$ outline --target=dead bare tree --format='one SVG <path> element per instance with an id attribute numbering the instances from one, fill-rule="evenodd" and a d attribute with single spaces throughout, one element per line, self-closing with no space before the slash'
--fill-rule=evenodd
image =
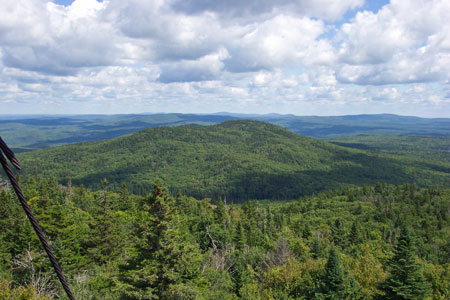
<path id="1" fill-rule="evenodd" d="M 51 276 L 48 275 L 36 269 L 33 254 L 29 247 L 25 252 L 11 259 L 11 264 L 13 272 L 18 272 L 26 274 L 26 278 L 23 284 L 26 285 L 31 285 L 35 289 L 38 294 L 53 298 L 59 297 L 58 293 L 58 289 L 52 281 Z"/>

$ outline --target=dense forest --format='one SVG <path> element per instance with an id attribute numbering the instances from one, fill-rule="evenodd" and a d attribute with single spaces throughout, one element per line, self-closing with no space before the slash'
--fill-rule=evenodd
<path id="1" fill-rule="evenodd" d="M 118 192 L 111 192 L 105 179 L 100 190 L 92 191 L 81 186 L 73 186 L 69 178 L 65 185 L 61 185 L 53 178 L 43 179 L 37 176 L 20 182 L 30 205 L 41 223 L 69 280 L 76 299 L 262 299 L 450 299 L 450 190 L 435 188 L 420 188 L 413 184 L 397 185 L 379 184 L 325 192 L 288 202 L 264 202 L 249 201 L 238 205 L 230 203 L 230 199 L 197 199 L 180 194 L 172 196 L 158 178 L 154 183 L 154 187 L 143 195 L 132 195 L 124 184 Z M 0 299 L 34 299 L 47 300 L 56 297 L 64 298 L 37 239 L 11 190 L 3 187 L 0 193 Z"/>
<path id="2" fill-rule="evenodd" d="M 302 116 L 273 114 L 257 115 L 223 113 L 211 114 L 187 114 L 173 113 L 163 114 L 88 115 L 0 115 L 0 131 L 2 136 L 17 153 L 55 146 L 80 142 L 97 141 L 112 138 L 150 128 L 161 126 L 176 126 L 189 124 L 204 125 L 210 125 L 232 120 L 256 120 L 279 125 L 293 132 L 315 138 L 334 138 L 364 135 L 421 135 L 450 137 L 450 118 L 431 119 L 389 114 L 367 115 L 329 116 Z"/>
<path id="3" fill-rule="evenodd" d="M 207 126 L 196 126 L 192 125 L 153 128 L 109 140 L 56 147 L 21 154 L 20 158 L 24 166 L 24 176 L 32 176 L 36 173 L 56 177 L 61 184 L 70 176 L 74 184 L 99 189 L 104 178 L 108 179 L 111 189 L 118 191 L 124 181 L 132 192 L 141 194 L 152 188 L 152 182 L 155 177 L 163 178 L 172 194 L 180 191 L 184 194 L 198 198 L 209 197 L 216 201 L 219 197 L 240 201 L 252 199 L 291 199 L 325 190 L 351 186 L 372 185 L 381 181 L 393 184 L 416 183 L 420 186 L 432 186 L 449 187 L 450 177 L 450 159 L 439 159 L 436 153 L 423 157 L 407 153 L 393 153 L 343 147 L 290 132 L 282 127 L 257 121 L 229 121 L 217 125 Z M 340 143 L 346 147 L 349 143 Z"/>
<path id="4" fill-rule="evenodd" d="M 369 151 L 379 153 L 383 153 L 403 156 L 412 159 L 421 160 L 425 160 L 436 163 L 440 165 L 445 165 L 450 163 L 450 137 L 440 137 L 405 135 L 393 136 L 359 136 L 342 138 L 330 140 L 328 141 L 341 146 Z"/>
<path id="5" fill-rule="evenodd" d="M 450 299 L 450 145 L 447 137 L 408 136 L 356 136 L 325 141 L 302 136 L 277 125 L 255 121 L 234 120 L 211 126 L 190 125 L 152 128 L 108 140 L 55 147 L 19 154 L 24 170 L 17 174 L 27 200 L 45 232 L 78 300 L 177 299 L 219 300 L 371 299 Z M 66 299 L 41 246 L 9 184 L 0 178 L 0 300 L 37 300 Z"/>

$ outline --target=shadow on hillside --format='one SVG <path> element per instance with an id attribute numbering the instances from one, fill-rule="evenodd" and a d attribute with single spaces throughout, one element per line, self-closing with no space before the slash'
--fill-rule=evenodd
<path id="1" fill-rule="evenodd" d="M 276 200 L 295 199 L 301 196 L 310 195 L 322 191 L 352 185 L 374 184 L 378 182 L 384 182 L 392 184 L 416 183 L 423 186 L 432 185 L 447 186 L 450 175 L 446 177 L 441 174 L 433 174 L 437 170 L 449 174 L 448 169 L 440 169 L 434 165 L 426 163 L 418 163 L 411 172 L 411 166 L 403 164 L 396 159 L 376 156 L 371 156 L 361 153 L 350 154 L 338 151 L 335 156 L 335 162 L 330 170 L 306 170 L 290 172 L 268 173 L 267 171 L 247 170 L 227 176 L 224 184 L 212 176 L 210 182 L 217 182 L 217 184 L 201 184 L 194 186 L 187 182 L 173 181 L 164 181 L 174 195 L 178 190 L 185 194 L 199 199 L 207 197 L 215 199 L 219 197 L 225 197 L 231 202 L 241 202 L 250 199 L 271 199 Z M 82 178 L 71 178 L 74 184 L 81 184 L 96 189 L 100 189 L 103 178 L 108 179 L 111 190 L 118 190 L 123 182 L 126 182 L 130 190 L 135 193 L 144 194 L 152 191 L 152 182 L 141 179 L 139 174 L 122 167 L 109 172 L 100 171 Z M 194 175 L 195 182 L 205 182 L 204 174 Z M 156 178 L 159 170 L 152 170 Z M 164 175 L 162 171 L 160 177 L 164 180 Z"/>

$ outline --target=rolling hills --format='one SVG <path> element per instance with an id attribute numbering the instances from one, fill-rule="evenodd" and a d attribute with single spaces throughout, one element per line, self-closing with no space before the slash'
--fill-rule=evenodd
<path id="1" fill-rule="evenodd" d="M 24 152 L 54 146 L 82 142 L 104 140 L 145 129 L 160 126 L 173 126 L 189 124 L 206 125 L 218 124 L 225 121 L 249 119 L 262 121 L 282 126 L 291 131 L 304 135 L 317 138 L 337 138 L 346 136 L 369 135 L 409 135 L 450 136 L 450 119 L 431 119 L 384 114 L 378 115 L 356 115 L 327 117 L 284 115 L 277 114 L 255 115 L 220 113 L 210 115 L 170 113 L 170 114 L 104 115 L 24 115 L 12 116 L 0 115 L 0 134 L 16 152 Z"/>
<path id="2" fill-rule="evenodd" d="M 450 164 L 450 137 L 432 136 L 398 135 L 392 135 L 388 136 L 364 136 L 342 137 L 338 139 L 327 140 L 335 144 L 346 147 L 366 150 L 374 152 L 391 154 L 405 156 L 412 158 L 414 157 L 418 159 L 432 161 L 438 164 L 445 165 Z"/>
<path id="3" fill-rule="evenodd" d="M 225 197 L 234 201 L 240 201 L 248 199 L 290 199 L 320 191 L 344 186 L 370 184 L 382 181 L 395 184 L 415 182 L 423 186 L 441 186 L 448 187 L 450 180 L 450 166 L 426 160 L 419 160 L 387 153 L 380 154 L 359 149 L 351 149 L 296 134 L 276 125 L 257 121 L 247 121 L 237 120 L 210 126 L 201 126 L 189 125 L 173 127 L 160 127 L 148 129 L 109 140 L 56 147 L 21 154 L 19 158 L 23 162 L 25 176 L 31 176 L 35 173 L 54 176 L 62 183 L 70 176 L 73 183 L 95 188 L 99 188 L 103 179 L 107 179 L 111 188 L 119 188 L 123 182 L 134 192 L 145 192 L 150 190 L 155 177 L 161 177 L 173 192 L 179 191 L 197 197 Z"/>

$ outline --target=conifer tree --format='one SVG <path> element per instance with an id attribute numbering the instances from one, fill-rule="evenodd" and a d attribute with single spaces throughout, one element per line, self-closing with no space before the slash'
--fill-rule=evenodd
<path id="1" fill-rule="evenodd" d="M 339 218 L 337 219 L 336 219 L 334 224 L 331 227 L 332 234 L 333 236 L 333 240 L 336 246 L 338 246 L 343 247 L 345 244 L 346 235 L 345 230 L 343 226 L 342 222 Z"/>
<path id="2" fill-rule="evenodd" d="M 302 232 L 302 235 L 303 239 L 307 239 L 311 237 L 312 233 L 312 231 L 310 227 L 309 223 L 306 223 Z"/>
<path id="3" fill-rule="evenodd" d="M 324 285 L 324 290 L 325 294 L 329 295 L 329 299 L 339 298 L 338 296 L 345 282 L 345 275 L 343 270 L 341 266 L 341 263 L 338 251 L 334 246 L 330 252 L 328 260 L 325 266 L 325 274 L 323 279 Z"/>
<path id="4" fill-rule="evenodd" d="M 120 189 L 119 195 L 120 195 L 119 199 L 118 208 L 123 211 L 131 209 L 131 206 L 132 204 L 130 200 L 130 197 L 127 185 L 124 183 L 123 183 Z"/>
<path id="5" fill-rule="evenodd" d="M 226 214 L 226 209 L 223 201 L 221 197 L 220 196 L 217 202 L 216 207 L 214 210 L 214 217 L 216 221 L 220 224 L 225 224 Z"/>
<path id="6" fill-rule="evenodd" d="M 122 294 L 121 299 L 166 299 L 168 293 L 175 293 L 174 289 L 182 289 L 184 280 L 190 280 L 198 276 L 198 264 L 200 258 L 198 247 L 193 241 L 187 241 L 177 221 L 177 217 L 173 208 L 173 200 L 160 180 L 156 180 L 152 194 L 143 205 L 141 212 L 137 219 L 135 232 L 136 240 L 134 247 L 127 262 L 119 268 L 118 287 Z"/>
<path id="7" fill-rule="evenodd" d="M 391 274 L 383 285 L 383 288 L 386 294 L 383 298 L 388 299 L 406 300 L 407 299 L 419 300 L 424 299 L 430 294 L 430 287 L 423 275 L 421 270 L 421 266 L 417 261 L 416 256 L 415 241 L 408 227 L 402 227 L 400 236 L 394 250 L 394 255 L 390 261 L 389 266 L 391 270 Z"/>
<path id="8" fill-rule="evenodd" d="M 273 219 L 272 212 L 269 206 L 268 208 L 267 206 L 266 211 L 266 215 L 267 231 L 271 234 L 273 230 Z"/>
<path id="9" fill-rule="evenodd" d="M 349 277 L 341 266 L 341 262 L 340 258 L 339 253 L 336 247 L 333 247 L 330 251 L 329 257 L 327 262 L 325 266 L 325 271 L 324 275 L 322 279 L 322 285 L 321 292 L 316 295 L 318 299 L 328 299 L 332 300 L 351 299 L 360 299 L 361 297 L 358 284 L 354 279 Z"/>
<path id="10" fill-rule="evenodd" d="M 237 225 L 235 236 L 235 243 L 236 247 L 238 250 L 242 250 L 246 247 L 247 243 L 246 235 L 242 222 L 239 222 Z"/>
<path id="11" fill-rule="evenodd" d="M 114 252 L 118 250 L 117 243 L 114 238 L 117 221 L 113 216 L 113 213 L 109 196 L 107 190 L 107 181 L 105 178 L 102 182 L 102 192 L 96 196 L 97 201 L 94 212 L 96 217 L 91 220 L 92 237 L 89 246 L 90 246 L 89 253 L 96 262 L 103 264 L 112 259 L 112 256 L 116 256 Z"/>
<path id="12" fill-rule="evenodd" d="M 311 253 L 313 258 L 316 259 L 320 257 L 321 257 L 322 253 L 322 248 L 320 244 L 320 242 L 316 237 L 313 241 L 311 248 Z"/>
<path id="13" fill-rule="evenodd" d="M 350 241 L 353 245 L 358 244 L 361 240 L 361 236 L 359 228 L 357 221 L 354 221 L 351 228 L 350 237 Z"/>
<path id="14" fill-rule="evenodd" d="M 17 237 L 15 232 L 19 231 L 19 227 L 20 223 L 17 221 L 21 219 L 20 210 L 17 214 L 17 210 L 14 206 L 13 198 L 8 195 L 4 190 L 0 190 L 0 242 L 0 265 L 9 261 L 12 256 L 16 254 L 14 249 L 18 243 Z"/>

